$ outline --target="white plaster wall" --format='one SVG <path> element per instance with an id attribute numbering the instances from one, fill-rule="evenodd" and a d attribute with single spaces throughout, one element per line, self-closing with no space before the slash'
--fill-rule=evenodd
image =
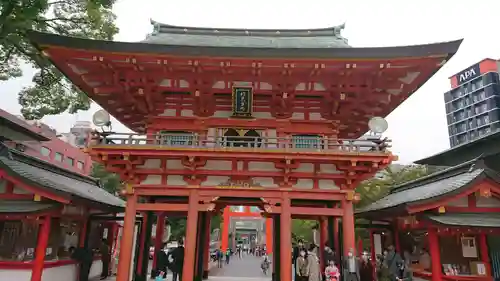
<path id="1" fill-rule="evenodd" d="M 42 276 L 42 281 L 77 281 L 77 264 L 71 264 L 67 265 L 49 268 L 44 269 Z M 4 269 L 0 269 L 0 281 L 31 281 L 31 269 L 10 270 Z M 102 269 L 102 261 L 94 261 L 89 276 L 90 279 L 100 276 Z"/>
<path id="2" fill-rule="evenodd" d="M 497 199 L 492 197 L 487 198 L 478 196 L 478 197 L 476 200 L 476 206 L 479 207 L 500 207 L 500 200 Z"/>
<path id="3" fill-rule="evenodd" d="M 252 179 L 254 183 L 260 185 L 260 186 L 268 188 L 279 187 L 276 183 L 275 185 L 273 178 L 267 177 L 254 177 Z"/>
<path id="4" fill-rule="evenodd" d="M 292 185 L 293 188 L 304 189 L 312 189 L 314 185 L 314 183 L 312 179 L 299 179 L 295 185 Z"/>
<path id="5" fill-rule="evenodd" d="M 280 169 L 277 169 L 274 164 L 275 163 L 269 162 L 253 162 L 253 161 L 248 163 L 248 170 L 251 171 L 280 171 Z"/>
<path id="6" fill-rule="evenodd" d="M 332 180 L 319 180 L 318 183 L 320 189 L 341 189 L 337 186 L 336 186 L 334 181 Z"/>
<path id="7" fill-rule="evenodd" d="M 159 114 L 159 116 L 176 116 L 176 110 L 174 109 L 165 109 L 163 113 Z"/>
<path id="8" fill-rule="evenodd" d="M 467 197 L 463 197 L 452 201 L 447 204 L 448 206 L 463 207 L 467 207 L 468 205 L 468 199 Z"/>
<path id="9" fill-rule="evenodd" d="M 343 172 L 337 170 L 335 165 L 331 164 L 320 164 L 320 172 L 324 174 L 339 174 Z"/>
<path id="10" fill-rule="evenodd" d="M 314 164 L 310 163 L 303 163 L 299 164 L 298 168 L 293 171 L 295 172 L 310 172 L 310 173 L 314 172 Z"/>
<path id="11" fill-rule="evenodd" d="M 322 116 L 321 118 L 321 114 L 316 112 L 312 112 L 314 113 L 309 113 L 309 119 L 312 120 L 325 120 Z"/>
<path id="12" fill-rule="evenodd" d="M 173 185 L 177 186 L 182 185 L 186 185 L 186 181 L 185 183 L 183 176 L 179 175 L 168 175 L 167 178 L 167 184 L 169 185 Z"/>
<path id="13" fill-rule="evenodd" d="M 157 185 L 161 184 L 162 178 L 162 176 L 160 175 L 147 175 L 146 179 L 142 181 L 141 180 L 141 184 L 148 185 Z"/>
<path id="14" fill-rule="evenodd" d="M 207 160 L 206 165 L 202 167 L 198 168 L 201 170 L 222 170 L 227 171 L 232 170 L 232 161 L 214 160 Z"/>
<path id="15" fill-rule="evenodd" d="M 185 109 L 181 110 L 181 116 L 186 117 L 193 117 L 194 115 L 193 110 L 188 109 Z"/>
<path id="16" fill-rule="evenodd" d="M 304 113 L 300 112 L 294 112 L 291 117 L 291 119 L 296 120 L 304 120 Z"/>
<path id="17" fill-rule="evenodd" d="M 168 159 L 166 162 L 166 168 L 169 169 L 184 169 L 185 167 L 183 165 L 181 160 L 175 159 Z"/>
<path id="18" fill-rule="evenodd" d="M 221 184 L 229 181 L 229 177 L 227 176 L 207 176 L 207 179 L 201 184 L 208 186 L 217 186 Z"/>
<path id="19" fill-rule="evenodd" d="M 138 165 L 137 168 L 141 168 L 150 169 L 160 168 L 161 166 L 161 159 L 147 159 L 143 165 Z"/>

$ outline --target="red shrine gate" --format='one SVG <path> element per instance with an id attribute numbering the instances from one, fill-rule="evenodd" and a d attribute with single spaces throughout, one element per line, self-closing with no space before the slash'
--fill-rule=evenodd
<path id="1" fill-rule="evenodd" d="M 127 183 L 124 192 L 127 202 L 117 281 L 127 281 L 130 275 L 133 246 L 133 230 L 137 212 L 187 216 L 183 281 L 200 280 L 207 269 L 208 253 L 207 238 L 211 215 L 230 205 L 258 206 L 264 216 L 273 221 L 274 280 L 291 280 L 291 218 L 317 219 L 322 222 L 323 241 L 335 241 L 334 229 L 341 220 L 344 240 L 334 243 L 343 246 L 343 255 L 355 250 L 353 204 L 357 198 L 354 190 L 357 185 L 391 163 L 395 158 L 387 149 L 387 141 L 378 138 L 362 142 L 358 140 L 368 129 L 368 121 L 375 116 L 386 116 L 424 83 L 457 51 L 460 41 L 428 45 L 382 48 L 351 48 L 340 34 L 342 26 L 322 29 L 300 30 L 250 30 L 179 27 L 154 23 L 155 31 L 142 43 L 129 43 L 89 40 L 32 32 L 29 36 L 36 46 L 74 83 L 107 111 L 137 133 L 123 134 L 107 132 L 97 134 L 87 150 L 94 160 L 104 164 L 109 171 L 118 172 Z M 246 187 L 226 188 L 220 184 L 240 180 L 259 184 Z M 145 278 L 145 269 L 136 270 L 136 278 Z M 102 114 L 97 120 L 102 126 L 108 123 Z"/>
<path id="2" fill-rule="evenodd" d="M 221 232 L 221 250 L 226 251 L 229 247 L 229 238 L 231 219 L 234 218 L 262 218 L 261 211 L 255 211 L 249 206 L 241 206 L 244 208 L 240 211 L 236 211 L 229 207 L 224 208 L 223 215 L 223 220 Z M 272 229 L 272 220 L 269 218 L 265 218 L 265 241 L 266 251 L 268 254 L 272 253 L 273 234 Z M 234 248 L 236 238 L 233 233 L 233 237 L 230 237 L 234 240 L 232 244 Z"/>

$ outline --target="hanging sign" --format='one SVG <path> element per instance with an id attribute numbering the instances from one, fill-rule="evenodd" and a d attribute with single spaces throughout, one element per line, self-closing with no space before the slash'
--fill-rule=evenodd
<path id="1" fill-rule="evenodd" d="M 253 108 L 253 87 L 232 87 L 232 97 L 233 117 L 251 117 Z"/>

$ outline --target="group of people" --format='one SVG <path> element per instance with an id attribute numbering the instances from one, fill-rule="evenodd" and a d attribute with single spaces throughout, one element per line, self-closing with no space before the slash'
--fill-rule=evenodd
<path id="1" fill-rule="evenodd" d="M 382 255 L 377 256 L 376 269 L 377 276 L 378 281 L 412 281 L 412 273 L 408 264 L 408 261 L 403 260 L 400 254 L 396 252 L 394 246 L 390 245 L 383 253 Z"/>
<path id="2" fill-rule="evenodd" d="M 222 268 L 224 263 L 228 264 L 230 263 L 230 259 L 233 253 L 232 252 L 229 248 L 225 251 L 222 250 L 222 248 L 220 248 L 215 251 L 215 259 L 218 268 Z M 241 258 L 241 250 L 239 253 L 239 254 Z"/>
<path id="3" fill-rule="evenodd" d="M 155 276 L 157 280 L 166 279 L 168 270 L 172 272 L 173 277 L 172 281 L 178 281 L 182 280 L 182 273 L 184 261 L 184 246 L 183 241 L 178 241 L 178 247 L 170 251 L 168 251 L 166 247 L 168 243 L 164 243 L 162 249 L 161 248 L 157 254 L 157 257 L 155 271 Z"/>
<path id="4" fill-rule="evenodd" d="M 307 248 L 304 244 L 302 240 L 299 240 L 297 246 L 293 248 L 292 260 L 295 270 L 295 281 L 322 281 L 323 271 L 325 275 L 328 270 L 328 276 L 326 280 L 330 281 L 334 281 L 338 280 L 338 275 L 337 277 L 338 270 L 335 265 L 333 258 L 328 261 L 328 266 L 322 270 L 320 263 L 320 259 L 318 256 L 318 250 L 316 244 L 310 244 Z M 333 275 L 333 279 L 329 277 Z"/>
<path id="5" fill-rule="evenodd" d="M 412 281 L 412 274 L 407 264 L 395 250 L 393 245 L 388 247 L 384 254 L 377 257 L 375 268 L 367 254 L 363 254 L 358 257 L 353 254 L 353 250 L 349 251 L 348 256 L 342 259 L 342 267 L 339 266 L 340 259 L 331 248 L 325 245 L 322 256 L 325 260 L 323 269 L 321 266 L 319 249 L 316 245 L 312 244 L 308 246 L 304 245 L 303 241 L 299 240 L 297 245 L 293 250 L 293 263 L 294 267 L 295 281 L 340 281 L 340 278 L 347 281 Z"/>
<path id="6" fill-rule="evenodd" d="M 72 259 L 78 262 L 79 268 L 79 281 L 88 281 L 90 272 L 94 259 L 94 251 L 88 247 L 82 247 L 74 248 L 76 247 L 71 247 L 68 249 Z M 103 239 L 99 247 L 99 252 L 101 260 L 102 266 L 102 270 L 100 280 L 104 280 L 108 278 L 111 272 L 110 264 L 111 262 L 111 250 L 106 239 Z"/>

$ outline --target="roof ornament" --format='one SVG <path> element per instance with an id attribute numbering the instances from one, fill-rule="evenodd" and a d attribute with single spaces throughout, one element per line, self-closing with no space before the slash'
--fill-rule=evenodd
<path id="1" fill-rule="evenodd" d="M 339 38 L 343 38 L 341 34 L 341 32 L 344 28 L 345 30 L 345 23 L 342 24 L 337 26 L 334 26 L 333 28 L 333 32 L 334 36 Z"/>
<path id="2" fill-rule="evenodd" d="M 151 34 L 151 35 L 155 35 L 159 33 L 160 32 L 160 28 L 161 24 L 160 23 L 155 21 L 152 19 L 150 19 L 150 21 L 153 26 L 153 30 Z"/>

